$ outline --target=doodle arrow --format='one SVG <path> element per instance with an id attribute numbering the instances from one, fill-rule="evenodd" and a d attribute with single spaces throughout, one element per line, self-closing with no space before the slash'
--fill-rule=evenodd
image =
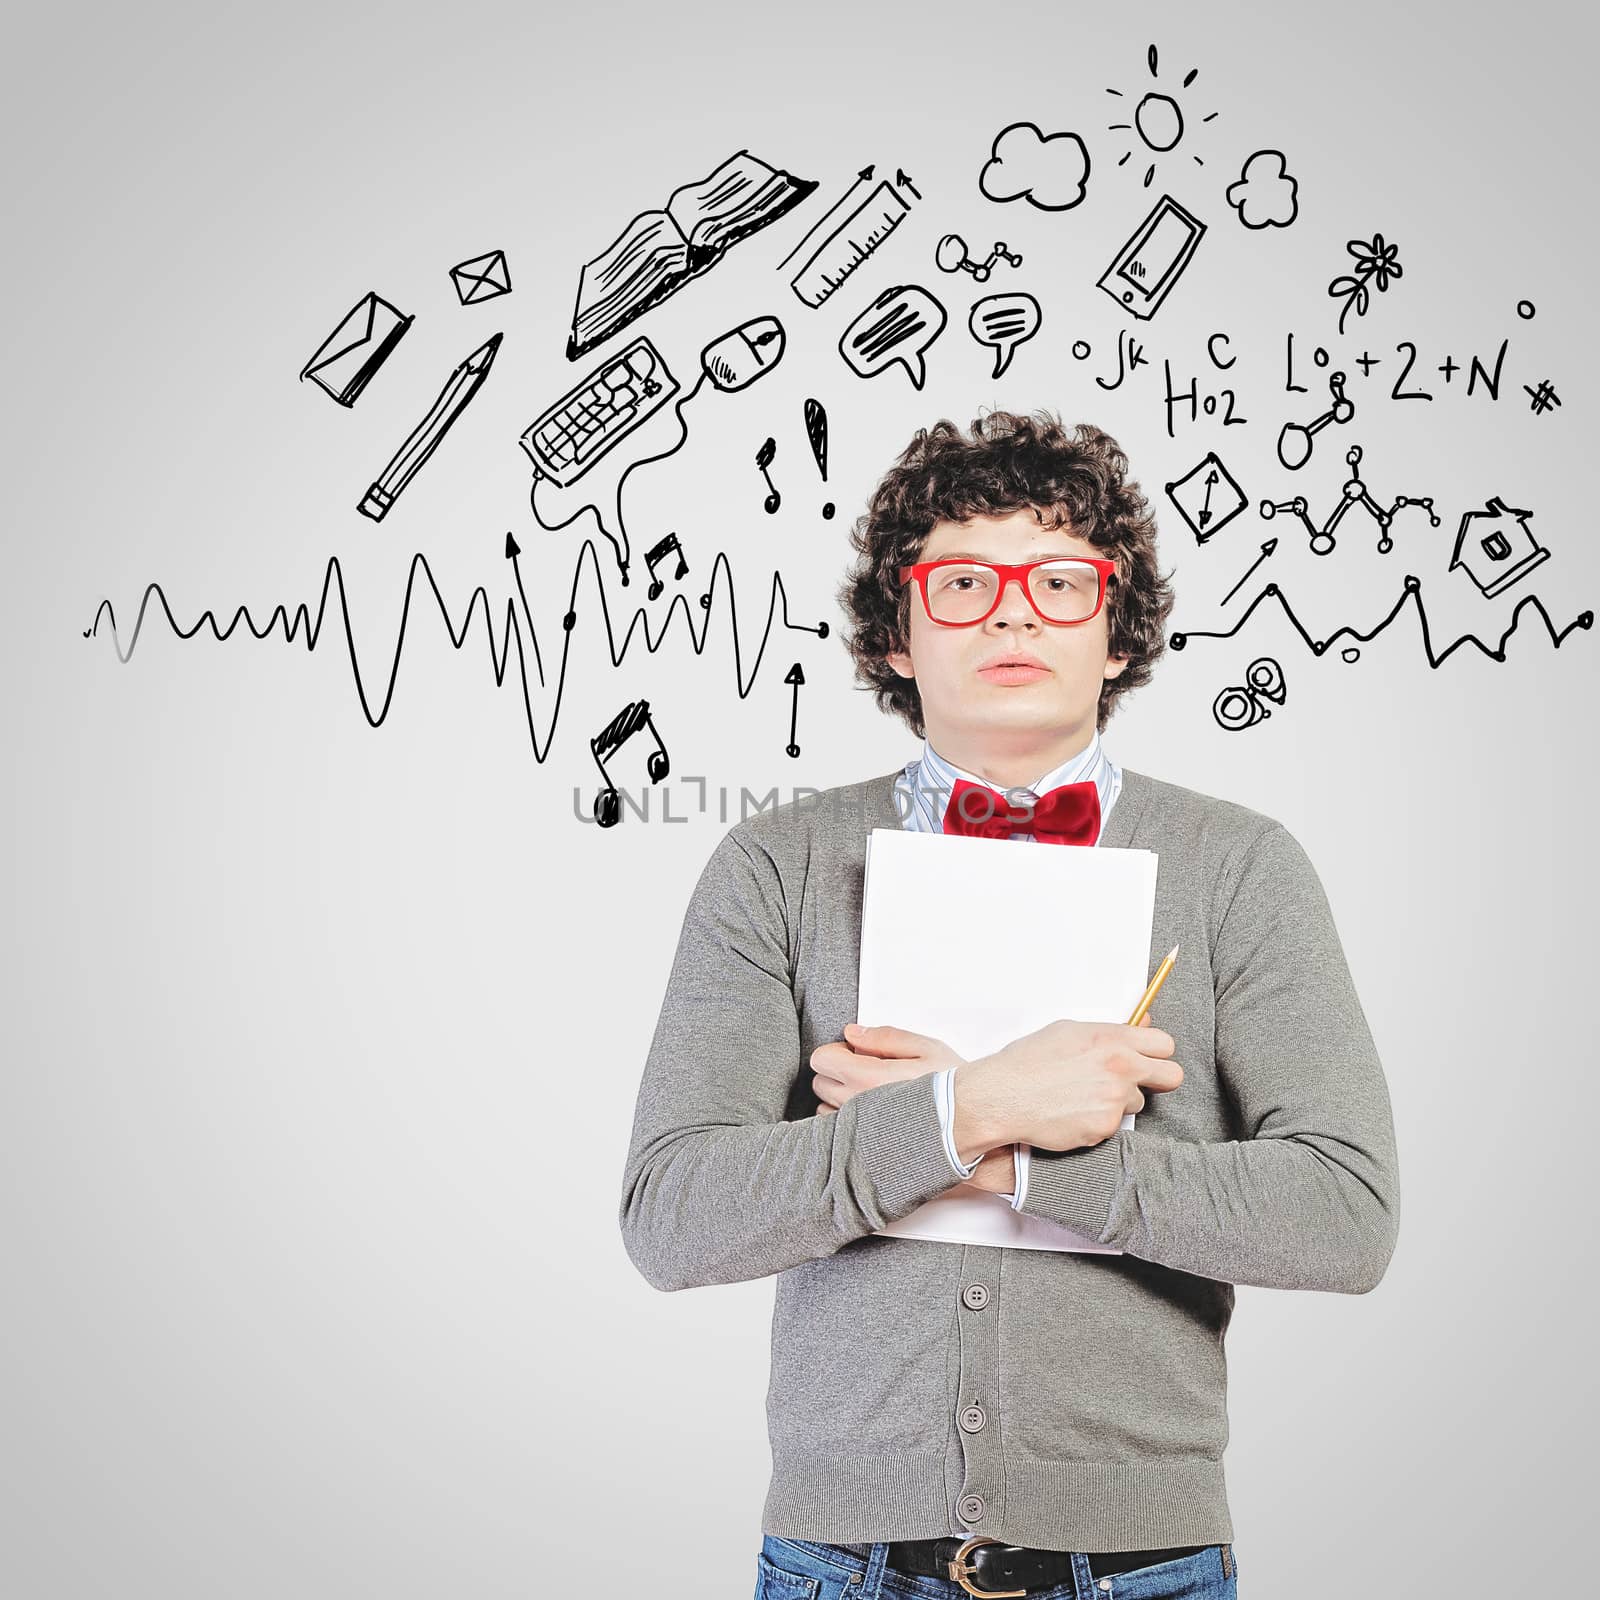
<path id="1" fill-rule="evenodd" d="M 792 667 L 783 681 L 793 686 L 791 708 L 791 722 L 789 742 L 786 748 L 787 755 L 792 758 L 798 758 L 801 749 L 795 741 L 798 703 L 798 688 L 806 682 L 801 664 L 797 661 Z"/>
<path id="2" fill-rule="evenodd" d="M 1207 475 L 1204 481 L 1206 492 L 1204 502 L 1198 514 L 1198 521 L 1200 528 L 1206 527 L 1212 516 L 1210 506 L 1211 492 L 1218 481 L 1218 473 L 1213 468 Z"/>
<path id="3" fill-rule="evenodd" d="M 1256 560 L 1223 599 L 1221 604 L 1225 605 L 1233 596 L 1262 562 L 1275 552 L 1278 542 L 1275 537 L 1265 542 L 1261 547 L 1261 553 Z"/>
<path id="4" fill-rule="evenodd" d="M 858 171 L 857 179 L 846 192 L 801 239 L 796 245 L 777 265 L 780 269 L 789 262 L 832 217 L 850 200 L 860 185 L 870 181 L 875 171 L 875 164 L 871 164 Z"/>
<path id="5" fill-rule="evenodd" d="M 508 530 L 505 543 L 505 559 L 512 561 L 518 591 L 534 648 L 535 660 L 541 687 L 546 686 L 537 632 L 534 626 L 520 571 L 520 564 L 515 560 L 522 552 L 512 533 Z M 570 619 L 567 624 L 569 632 L 572 625 Z"/>

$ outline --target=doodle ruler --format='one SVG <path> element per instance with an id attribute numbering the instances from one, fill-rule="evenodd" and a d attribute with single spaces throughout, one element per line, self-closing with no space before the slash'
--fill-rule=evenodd
<path id="1" fill-rule="evenodd" d="M 812 308 L 817 308 L 893 233 L 910 209 L 907 201 L 886 181 L 880 181 L 841 223 L 829 232 L 790 282 L 796 297 Z"/>

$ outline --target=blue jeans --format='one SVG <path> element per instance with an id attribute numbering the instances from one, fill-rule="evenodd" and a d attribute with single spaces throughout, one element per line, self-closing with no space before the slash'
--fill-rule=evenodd
<path id="1" fill-rule="evenodd" d="M 859 1556 L 843 1546 L 765 1535 L 757 1559 L 758 1574 L 754 1600 L 972 1600 L 955 1580 L 902 1573 L 886 1565 L 887 1543 L 873 1543 L 870 1557 Z M 1237 1556 L 1231 1545 L 1227 1549 L 1226 1574 L 1222 1545 L 1212 1545 L 1192 1555 L 1096 1580 L 1084 1553 L 1072 1554 L 1072 1577 L 1054 1587 L 1032 1591 L 1028 1600 L 1236 1600 Z"/>

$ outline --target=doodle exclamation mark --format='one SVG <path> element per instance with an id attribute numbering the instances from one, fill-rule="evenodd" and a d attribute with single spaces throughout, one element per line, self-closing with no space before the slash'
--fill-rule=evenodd
<path id="1" fill-rule="evenodd" d="M 804 424 L 809 444 L 823 481 L 827 482 L 828 432 L 826 411 L 820 402 L 813 398 L 807 398 L 804 402 Z M 833 502 L 829 501 L 823 504 L 822 515 L 825 520 L 834 517 L 835 509 Z"/>

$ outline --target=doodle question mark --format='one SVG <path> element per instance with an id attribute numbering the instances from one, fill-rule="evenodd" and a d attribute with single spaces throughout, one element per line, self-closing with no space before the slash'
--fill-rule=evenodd
<path id="1" fill-rule="evenodd" d="M 1041 326 L 1042 314 L 1039 302 L 1029 293 L 1011 292 L 986 297 L 974 303 L 969 318 L 969 331 L 979 344 L 993 347 L 997 356 L 991 377 L 997 378 L 1005 372 L 1018 345 L 1034 337 Z"/>
<path id="2" fill-rule="evenodd" d="M 862 378 L 872 378 L 896 363 L 903 366 L 916 389 L 922 389 L 926 376 L 924 354 L 944 329 L 948 317 L 942 305 L 919 286 L 899 286 L 885 291 L 851 322 L 842 335 L 838 347 L 847 364 Z"/>

